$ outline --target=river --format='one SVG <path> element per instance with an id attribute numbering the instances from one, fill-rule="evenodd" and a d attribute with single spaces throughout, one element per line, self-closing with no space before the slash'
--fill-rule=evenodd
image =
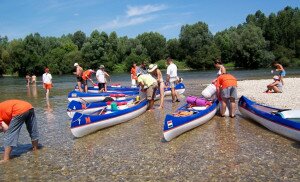
<path id="1" fill-rule="evenodd" d="M 165 99 L 165 109 L 146 113 L 128 122 L 102 130 L 78 139 L 74 138 L 69 128 L 70 122 L 66 112 L 67 102 L 67 93 L 74 88 L 75 77 L 71 75 L 53 76 L 54 87 L 51 91 L 49 100 L 45 100 L 45 93 L 40 82 L 35 86 L 26 87 L 25 78 L 6 77 L 0 79 L 0 101 L 14 98 L 28 101 L 34 106 L 39 126 L 41 148 L 36 154 L 30 151 L 31 146 L 29 137 L 25 127 L 22 128 L 18 147 L 13 150 L 11 162 L 0 165 L 0 181 L 148 181 L 284 181 L 300 181 L 300 144 L 294 141 L 278 135 L 251 121 L 242 117 L 238 113 L 236 118 L 223 118 L 216 116 L 209 122 L 178 137 L 169 142 L 163 142 L 162 137 L 163 120 L 166 114 L 174 112 L 182 103 L 171 103 L 170 96 Z M 206 86 L 216 75 L 216 71 L 205 71 L 201 72 L 189 71 L 178 71 L 186 86 L 185 96 L 192 95 L 199 95 Z M 272 78 L 270 70 L 231 71 L 239 80 Z M 114 74 L 111 81 L 125 85 L 130 85 L 129 74 Z M 287 77 L 300 77 L 300 69 L 287 70 Z M 3 134 L 1 133 L 0 147 L 3 143 Z M 160 102 L 155 102 L 156 108 Z M 38 81 L 41 81 L 41 77 L 37 77 Z M 4 153 L 2 147 L 0 153 Z"/>

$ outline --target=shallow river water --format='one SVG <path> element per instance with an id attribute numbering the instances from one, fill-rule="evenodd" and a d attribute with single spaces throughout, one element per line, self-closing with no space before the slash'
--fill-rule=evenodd
<path id="1" fill-rule="evenodd" d="M 0 101 L 14 98 L 28 101 L 34 106 L 39 126 L 41 149 L 36 153 L 32 153 L 30 141 L 25 127 L 22 128 L 18 147 L 13 150 L 11 162 L 0 165 L 0 181 L 118 181 L 284 181 L 300 181 L 300 144 L 270 131 L 250 120 L 243 118 L 238 112 L 236 118 L 223 118 L 216 116 L 207 123 L 188 132 L 169 142 L 164 142 L 162 133 L 163 121 L 166 114 L 174 112 L 183 102 L 172 104 L 170 96 L 165 98 L 165 109 L 146 113 L 130 121 L 97 132 L 78 139 L 74 138 L 69 128 L 70 121 L 66 113 L 67 102 L 67 93 L 73 89 L 75 80 L 74 76 L 53 76 L 54 87 L 51 91 L 49 100 L 45 100 L 45 95 L 40 81 L 36 86 L 25 87 L 25 79 L 8 77 L 0 79 Z M 192 95 L 199 95 L 209 82 L 215 77 L 216 71 L 199 72 L 183 71 L 178 73 L 183 77 L 186 88 L 185 96 Z M 253 71 L 231 71 L 240 80 L 249 79 L 272 78 L 270 70 L 257 70 Z M 114 83 L 129 84 L 129 74 L 120 74 L 111 76 Z M 300 77 L 300 70 L 288 70 L 289 77 Z M 3 134 L 0 133 L 0 147 L 3 142 Z M 3 153 L 3 148 L 0 148 L 0 153 Z M 158 107 L 159 100 L 155 106 Z"/>

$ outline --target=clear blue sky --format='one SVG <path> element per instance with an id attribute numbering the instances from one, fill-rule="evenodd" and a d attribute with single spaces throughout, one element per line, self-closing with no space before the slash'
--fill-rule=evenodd
<path id="1" fill-rule="evenodd" d="M 192 24 L 201 21 L 207 23 L 211 32 L 214 33 L 239 24 L 245 22 L 245 19 L 248 14 L 254 14 L 257 10 L 261 10 L 267 16 L 272 12 L 276 13 L 280 10 L 287 6 L 296 7 L 300 6 L 300 0 L 150 0 L 67 0 L 0 0 L 0 36 L 8 36 L 9 40 L 17 38 L 23 38 L 31 33 L 37 32 L 44 36 L 54 36 L 59 37 L 64 34 L 73 33 L 80 29 L 88 35 L 95 29 L 109 33 L 113 31 L 117 32 L 118 36 L 124 36 L 135 37 L 139 34 L 152 31 L 159 32 L 167 38 L 178 38 L 181 26 L 187 24 Z"/>

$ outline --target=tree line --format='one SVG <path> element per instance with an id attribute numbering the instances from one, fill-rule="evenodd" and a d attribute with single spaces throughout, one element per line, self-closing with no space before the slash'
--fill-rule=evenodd
<path id="1" fill-rule="evenodd" d="M 220 59 L 225 63 L 229 63 L 235 67 L 250 69 L 254 69 L 268 67 L 275 59 L 285 66 L 300 66 L 300 12 L 298 8 L 287 7 L 276 13 L 272 13 L 268 16 L 258 10 L 255 14 L 248 15 L 245 22 L 235 27 L 231 27 L 223 31 L 217 32 L 214 36 L 205 22 L 198 22 L 194 24 L 181 26 L 179 37 L 167 40 L 162 34 L 155 32 L 147 32 L 139 35 L 134 38 L 128 38 L 127 36 L 119 37 L 115 31 L 109 34 L 95 30 L 88 36 L 83 31 L 78 31 L 73 34 L 64 35 L 60 37 L 43 37 L 38 33 L 31 34 L 22 39 L 16 39 L 9 41 L 6 36 L 0 36 L 0 75 L 18 73 L 19 76 L 23 76 L 28 73 L 33 73 L 39 75 L 43 73 L 45 67 L 49 68 L 52 74 L 68 74 L 74 71 L 73 63 L 77 62 L 86 69 L 91 68 L 96 68 L 103 63 L 109 71 L 120 72 L 124 72 L 129 70 L 133 62 L 139 63 L 143 61 L 162 63 L 165 58 L 169 56 L 178 61 L 179 65 L 185 65 L 187 68 L 199 70 L 212 68 L 214 59 Z M 158 64 L 163 67 L 165 64 Z"/>

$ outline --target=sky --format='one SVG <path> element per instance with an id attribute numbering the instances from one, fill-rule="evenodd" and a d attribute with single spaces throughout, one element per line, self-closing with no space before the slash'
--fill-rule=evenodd
<path id="1" fill-rule="evenodd" d="M 83 31 L 88 37 L 93 30 L 103 31 L 109 33 L 113 31 L 117 32 L 117 36 L 127 36 L 133 38 L 145 32 L 158 32 L 163 35 L 168 39 L 179 37 L 181 26 L 188 24 L 190 25 L 200 21 L 204 22 L 209 26 L 209 30 L 214 34 L 232 26 L 236 26 L 241 23 L 245 22 L 247 15 L 254 14 L 257 10 L 261 10 L 267 17 L 271 12 L 276 13 L 287 6 L 296 7 L 300 6 L 300 0 L 150 0 L 50 0 L 0 0 L 0 36 L 7 36 L 10 40 L 19 38 L 23 38 L 32 33 L 38 32 L 43 36 L 52 36 L 59 37 L 65 34 L 73 33 L 79 30 Z"/>

